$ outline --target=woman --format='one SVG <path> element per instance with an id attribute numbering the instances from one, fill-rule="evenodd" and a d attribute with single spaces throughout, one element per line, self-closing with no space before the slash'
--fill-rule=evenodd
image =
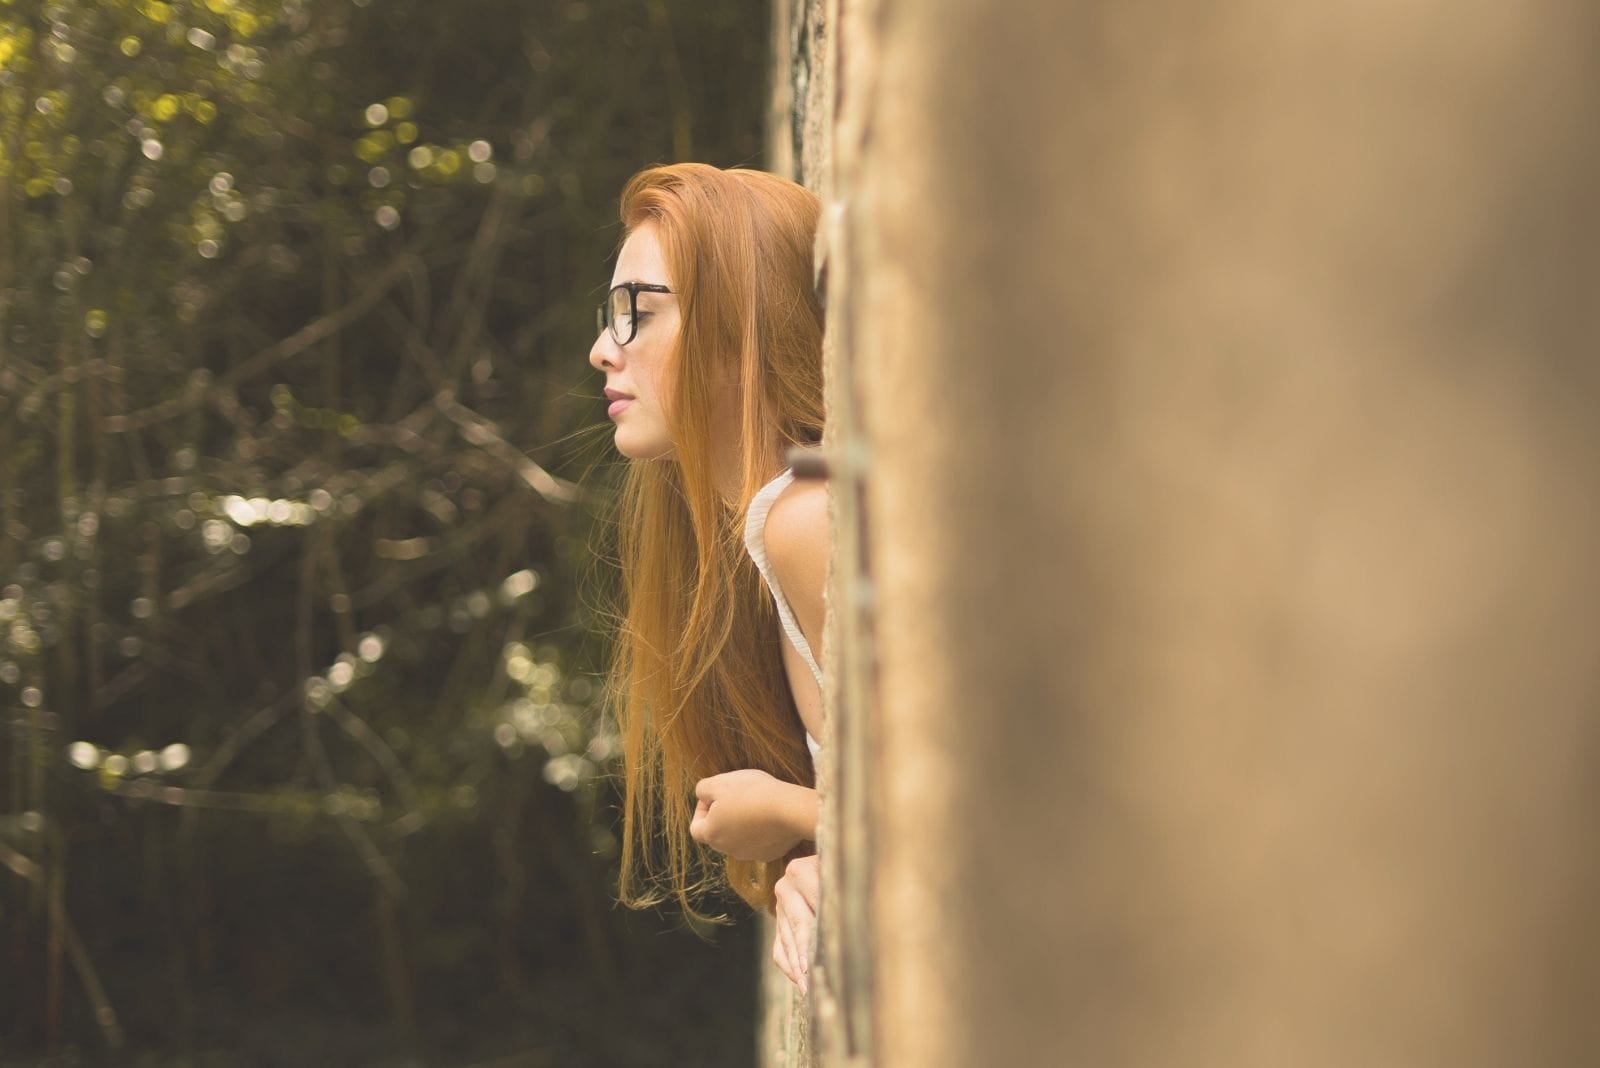
<path id="1" fill-rule="evenodd" d="M 823 425 L 821 311 L 812 282 L 812 250 L 819 209 L 816 197 L 793 182 L 755 171 L 684 164 L 646 169 L 628 182 L 620 202 L 625 235 L 589 361 L 603 373 L 616 447 L 630 460 L 620 499 L 618 544 L 624 597 L 611 687 L 624 747 L 623 901 L 653 905 L 669 891 L 693 915 L 694 898 L 723 878 L 751 906 L 776 911 L 775 961 L 803 991 L 817 895 L 813 755 L 821 729 L 820 650 L 827 543 L 826 495 L 820 484 L 794 483 L 783 462 L 788 448 L 820 442 Z M 720 876 L 706 865 L 707 849 L 723 855 Z"/>

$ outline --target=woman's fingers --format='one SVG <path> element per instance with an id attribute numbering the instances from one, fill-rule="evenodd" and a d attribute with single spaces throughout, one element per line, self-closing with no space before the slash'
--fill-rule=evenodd
<path id="1" fill-rule="evenodd" d="M 792 982 L 799 986 L 798 972 L 792 961 L 788 941 L 788 934 L 781 920 L 776 926 L 773 945 L 772 958 L 782 973 Z"/>
<path id="2" fill-rule="evenodd" d="M 814 916 L 811 905 L 793 884 L 793 880 L 786 877 L 775 885 L 775 915 L 778 941 L 782 943 L 791 971 L 787 973 L 804 994 L 808 989 L 809 959 L 811 934 L 814 927 Z"/>
<path id="3" fill-rule="evenodd" d="M 702 800 L 697 803 L 695 814 L 691 820 L 689 829 L 692 839 L 702 844 L 708 844 L 708 822 L 711 806 L 710 801 Z"/>
<path id="4" fill-rule="evenodd" d="M 789 922 L 790 944 L 793 948 L 793 955 L 795 966 L 801 977 L 800 986 L 803 994 L 809 982 L 809 959 L 813 926 L 809 914 L 801 916 L 792 916 Z"/>
<path id="5" fill-rule="evenodd" d="M 785 911 L 792 925 L 792 944 L 797 947 L 798 965 L 802 973 L 809 973 L 809 960 L 815 928 L 815 916 L 820 900 L 820 863 L 816 855 L 794 859 L 786 867 L 786 873 L 779 883 L 793 899 Z"/>
<path id="6" fill-rule="evenodd" d="M 781 948 L 783 962 L 779 967 L 803 995 L 807 992 L 807 977 L 802 962 L 802 957 L 794 937 L 792 925 L 780 919 L 776 926 L 775 953 Z"/>
<path id="7" fill-rule="evenodd" d="M 710 844 L 708 840 L 709 832 L 707 821 L 716 792 L 715 776 L 699 779 L 695 785 L 696 807 L 689 829 L 692 839 L 702 844 Z"/>
<path id="8" fill-rule="evenodd" d="M 803 943 L 798 940 L 794 912 L 797 904 L 793 890 L 780 881 L 775 888 L 776 907 L 775 926 L 779 937 L 784 941 L 789 959 L 798 974 L 803 975 L 807 970 Z"/>

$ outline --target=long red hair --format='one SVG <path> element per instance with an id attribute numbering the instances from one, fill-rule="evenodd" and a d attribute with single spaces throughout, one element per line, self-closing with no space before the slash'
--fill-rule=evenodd
<path id="1" fill-rule="evenodd" d="M 702 777 L 742 768 L 760 769 L 786 781 L 812 785 L 813 769 L 785 676 L 773 604 L 743 546 L 747 502 L 780 470 L 787 447 L 820 441 L 824 422 L 821 352 L 822 316 L 813 281 L 813 247 L 820 207 L 816 196 L 789 180 L 758 171 L 680 164 L 647 169 L 632 177 L 621 195 L 624 234 L 653 223 L 681 311 L 680 333 L 666 360 L 670 384 L 665 412 L 674 449 L 671 458 L 629 462 L 618 501 L 618 553 L 623 583 L 610 695 L 623 746 L 625 787 L 620 897 L 631 906 L 656 904 L 671 894 L 693 916 L 700 894 L 725 882 L 753 907 L 769 910 L 782 861 L 760 864 L 727 860 L 723 869 L 689 835 L 694 783 Z M 715 485 L 713 456 L 729 444 L 713 441 L 713 403 L 730 378 L 738 383 L 741 490 L 732 500 Z"/>

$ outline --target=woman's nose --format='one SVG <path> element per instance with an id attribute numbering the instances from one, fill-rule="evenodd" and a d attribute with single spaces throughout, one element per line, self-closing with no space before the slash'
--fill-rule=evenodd
<path id="1" fill-rule="evenodd" d="M 602 330 L 591 349 L 589 356 L 589 361 L 596 370 L 604 371 L 617 368 L 620 364 L 621 351 L 612 338 L 608 330 Z"/>

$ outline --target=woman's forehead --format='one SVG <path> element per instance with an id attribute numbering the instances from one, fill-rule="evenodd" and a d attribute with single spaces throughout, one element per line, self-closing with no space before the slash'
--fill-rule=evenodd
<path id="1" fill-rule="evenodd" d="M 620 250 L 612 280 L 613 285 L 629 282 L 640 282 L 654 284 L 671 284 L 654 223 L 648 221 L 641 224 L 630 233 Z"/>

